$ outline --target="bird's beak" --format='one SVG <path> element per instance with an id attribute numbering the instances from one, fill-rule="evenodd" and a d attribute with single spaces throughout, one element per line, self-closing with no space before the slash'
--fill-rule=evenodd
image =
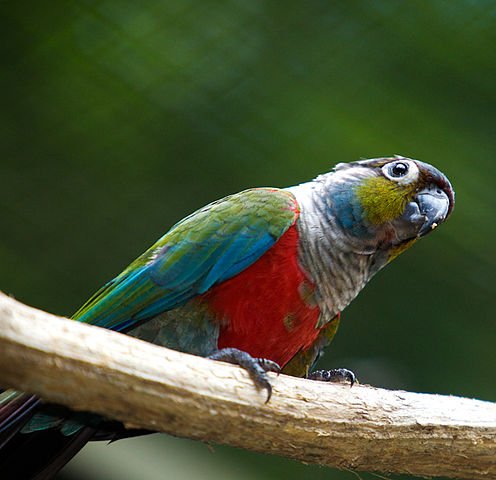
<path id="1" fill-rule="evenodd" d="M 449 195 L 443 190 L 435 185 L 431 185 L 416 193 L 412 200 L 406 206 L 403 215 L 393 222 L 398 240 L 403 241 L 409 239 L 423 237 L 435 229 L 440 224 L 445 221 L 452 209 L 452 202 Z"/>
<path id="2" fill-rule="evenodd" d="M 429 186 L 416 194 L 416 200 L 419 207 L 420 214 L 425 218 L 424 222 L 418 233 L 418 237 L 423 237 L 436 228 L 440 223 L 444 222 L 448 215 L 450 208 L 450 200 L 446 192 L 436 186 Z"/>

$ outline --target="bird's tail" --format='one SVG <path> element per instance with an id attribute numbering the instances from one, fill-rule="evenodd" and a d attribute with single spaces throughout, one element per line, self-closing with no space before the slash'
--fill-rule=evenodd
<path id="1" fill-rule="evenodd" d="M 53 428 L 29 433 L 22 433 L 21 429 L 31 417 L 40 404 L 40 400 L 35 396 L 11 390 L 0 391 L 0 478 L 10 479 L 43 480 L 52 478 L 95 434 L 95 429 L 91 427 L 84 427 L 75 434 L 68 436 Z"/>
<path id="2" fill-rule="evenodd" d="M 106 420 L 94 414 L 76 413 L 60 406 L 42 404 L 38 397 L 17 391 L 0 389 L 0 479 L 47 480 L 51 478 L 75 456 L 89 440 L 100 440 L 111 441 L 153 433 L 142 429 L 126 429 L 121 422 Z M 46 420 L 33 429 L 33 415 Z M 47 418 L 57 420 L 46 424 Z"/>

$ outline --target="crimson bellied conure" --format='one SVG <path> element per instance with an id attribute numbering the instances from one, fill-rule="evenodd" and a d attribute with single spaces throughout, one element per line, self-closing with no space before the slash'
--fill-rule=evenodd
<path id="1" fill-rule="evenodd" d="M 160 345 L 197 355 L 239 364 L 250 372 L 257 386 L 265 388 L 270 398 L 271 387 L 265 372 L 271 370 L 321 380 L 354 380 L 353 374 L 345 369 L 310 372 L 311 367 L 338 327 L 340 313 L 356 296 L 375 273 L 418 240 L 433 230 L 448 217 L 454 207 L 454 192 L 447 178 L 434 167 L 416 160 L 397 156 L 342 164 L 311 181 L 291 188 L 254 188 L 223 198 L 198 210 L 176 224 L 150 248 L 88 300 L 73 316 L 75 320 L 129 334 Z M 112 439 L 139 434 L 95 415 L 71 412 L 58 406 L 44 404 L 35 396 L 11 390 L 0 391 L 0 478 L 51 478 L 89 439 Z"/>

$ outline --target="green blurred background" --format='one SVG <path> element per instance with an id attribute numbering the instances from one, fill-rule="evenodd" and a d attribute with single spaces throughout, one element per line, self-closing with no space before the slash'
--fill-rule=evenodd
<path id="1" fill-rule="evenodd" d="M 2 2 L 0 143 L 2 232 L 0 241 L 1 289 L 34 306 L 68 316 L 96 289 L 103 284 L 183 216 L 210 201 L 251 186 L 285 186 L 305 181 L 339 162 L 398 153 L 431 162 L 450 176 L 457 192 L 457 206 L 450 222 L 378 275 L 344 314 L 341 330 L 320 366 L 345 366 L 356 371 L 361 381 L 379 386 L 496 400 L 494 373 L 496 331 L 494 327 L 496 258 L 494 210 L 495 148 L 496 5 L 489 1 L 347 1 L 179 0 L 132 2 L 105 0 Z M 59 476 L 59 480 L 188 478 L 209 479 L 355 479 L 354 474 L 218 446 L 213 451 L 202 444 L 160 435 L 107 444 L 90 444 Z"/>

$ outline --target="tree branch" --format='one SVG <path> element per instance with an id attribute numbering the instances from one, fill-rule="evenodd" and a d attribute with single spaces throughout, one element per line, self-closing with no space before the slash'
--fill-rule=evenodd
<path id="1" fill-rule="evenodd" d="M 271 374 L 274 391 L 271 401 L 265 405 L 266 392 L 257 391 L 246 373 L 240 368 L 163 348 L 117 333 L 57 317 L 22 304 L 0 293 L 0 384 L 36 394 L 48 401 L 66 405 L 74 409 L 96 412 L 135 428 L 145 428 L 199 440 L 222 443 L 252 450 L 345 469 L 473 479 L 496 479 L 496 404 L 463 398 L 385 390 L 364 386 L 348 387 Z"/>

